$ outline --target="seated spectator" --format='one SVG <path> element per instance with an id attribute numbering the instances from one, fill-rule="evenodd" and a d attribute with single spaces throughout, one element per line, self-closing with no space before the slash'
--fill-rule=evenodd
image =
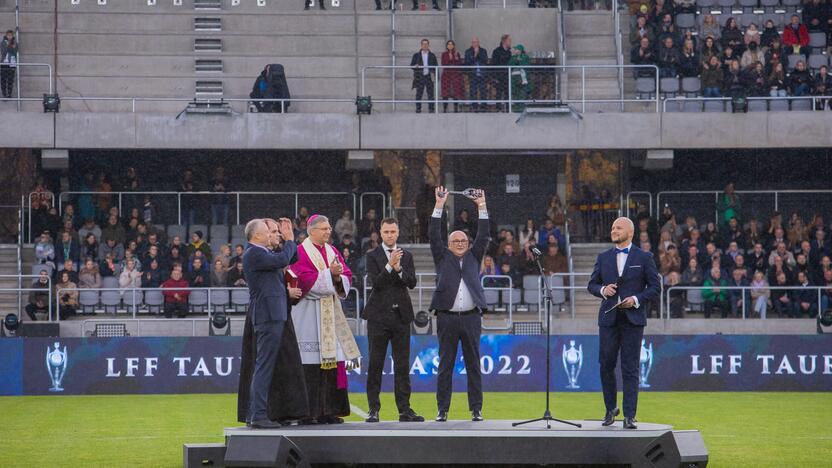
<path id="1" fill-rule="evenodd" d="M 721 89 L 724 78 L 724 73 L 720 63 L 719 58 L 715 55 L 711 55 L 706 64 L 703 64 L 701 72 L 701 84 L 704 97 L 717 98 L 722 96 Z"/>
<path id="2" fill-rule="evenodd" d="M 710 63 L 710 57 L 716 56 L 718 59 L 721 55 L 720 49 L 718 44 L 713 37 L 705 37 L 700 55 L 703 64 Z"/>
<path id="3" fill-rule="evenodd" d="M 748 67 L 745 74 L 746 88 L 751 96 L 763 97 L 769 95 L 769 90 L 767 86 L 768 81 L 765 75 L 763 63 L 757 62 Z M 745 53 L 748 54 L 751 49 Z"/>
<path id="4" fill-rule="evenodd" d="M 513 232 L 506 230 L 505 235 L 501 241 L 497 253 L 499 255 L 503 255 L 505 252 L 505 248 L 510 244 L 513 248 L 513 253 L 518 256 L 520 249 L 520 244 L 515 240 Z"/>
<path id="5" fill-rule="evenodd" d="M 547 219 L 550 219 L 555 227 L 560 228 L 564 226 L 566 217 L 566 207 L 560 199 L 559 195 L 555 194 L 551 198 L 547 207 L 546 214 Z"/>
<path id="6" fill-rule="evenodd" d="M 223 268 L 226 272 L 230 268 L 231 256 L 231 247 L 227 244 L 223 244 L 220 248 L 218 255 L 213 260 L 219 260 L 223 266 Z"/>
<path id="7" fill-rule="evenodd" d="M 832 305 L 832 267 L 823 271 L 823 276 L 822 281 L 818 283 L 821 286 L 825 286 L 821 293 L 821 312 L 824 312 L 830 309 L 830 305 Z"/>
<path id="8" fill-rule="evenodd" d="M 699 265 L 699 260 L 695 257 L 693 257 L 688 260 L 687 266 L 682 273 L 681 280 L 681 284 L 688 286 L 701 286 L 704 282 L 704 275 Z"/>
<path id="9" fill-rule="evenodd" d="M 356 272 L 353 280 L 356 287 L 360 288 L 360 282 L 362 278 L 365 269 L 364 264 L 360 262 L 360 257 L 352 255 L 350 250 L 345 248 L 341 250 L 342 255 L 344 259 L 345 264 L 350 268 L 350 271 Z"/>
<path id="10" fill-rule="evenodd" d="M 673 18 L 671 14 L 666 14 L 662 16 L 661 21 L 657 24 L 655 29 L 656 37 L 656 42 L 663 45 L 668 37 L 672 39 L 674 44 L 678 46 L 680 43 L 680 37 L 673 22 Z"/>
<path id="11" fill-rule="evenodd" d="M 769 288 L 769 284 L 765 277 L 764 273 L 760 271 L 756 271 L 750 284 L 751 287 L 750 294 L 753 306 L 752 310 L 755 316 L 765 319 L 768 306 L 770 305 L 770 300 L 771 292 Z"/>
<path id="12" fill-rule="evenodd" d="M 657 53 L 657 64 L 659 68 L 660 78 L 672 78 L 678 76 L 678 71 L 681 61 L 679 52 L 676 47 L 672 36 L 665 36 Z"/>
<path id="13" fill-rule="evenodd" d="M 364 218 L 361 220 L 358 231 L 359 237 L 362 241 L 370 237 L 373 232 L 378 233 L 379 231 L 379 221 L 377 220 L 376 213 L 375 209 L 371 208 L 367 210 Z"/>
<path id="14" fill-rule="evenodd" d="M 210 274 L 210 287 L 225 287 L 227 283 L 227 271 L 225 267 L 220 259 L 216 259 L 213 264 L 214 266 Z"/>
<path id="15" fill-rule="evenodd" d="M 773 265 L 770 265 L 767 275 L 770 284 L 774 284 L 776 282 L 776 278 L 779 273 L 784 273 L 789 284 L 796 282 L 796 276 L 793 268 L 786 264 L 783 257 L 775 256 Z"/>
<path id="16" fill-rule="evenodd" d="M 723 83 L 723 95 L 734 98 L 746 96 L 747 92 L 745 85 L 744 78 L 741 72 L 740 66 L 738 60 L 734 60 L 730 62 L 728 71 L 725 73 L 725 77 Z"/>
<path id="17" fill-rule="evenodd" d="M 72 280 L 68 271 L 62 271 L 60 274 L 60 279 L 55 285 L 55 296 L 59 305 L 59 315 L 61 321 L 75 315 L 79 304 L 79 293 L 77 290 L 77 284 Z"/>
<path id="18" fill-rule="evenodd" d="M 763 51 L 759 47 L 758 42 L 752 42 L 747 45 L 747 48 L 741 57 L 740 64 L 742 69 L 746 69 L 757 63 L 765 64 L 765 55 Z"/>
<path id="19" fill-rule="evenodd" d="M 683 49 L 685 41 L 690 40 L 693 46 L 693 50 L 698 52 L 700 48 L 697 37 L 694 33 L 692 29 L 689 29 L 685 31 L 680 40 L 677 44 L 681 44 Z"/>
<path id="20" fill-rule="evenodd" d="M 230 269 L 233 269 L 237 263 L 242 263 L 242 257 L 245 249 L 242 244 L 237 244 L 234 248 L 234 254 L 231 258 L 230 265 L 229 264 Z"/>
<path id="21" fill-rule="evenodd" d="M 769 19 L 764 23 L 764 28 L 760 36 L 760 45 L 766 52 L 771 45 L 774 40 L 780 40 L 780 36 L 777 30 L 773 20 Z"/>
<path id="22" fill-rule="evenodd" d="M 816 291 L 812 289 L 808 289 L 811 285 L 807 272 L 802 271 L 797 274 L 797 285 L 807 289 L 796 290 L 794 295 L 795 303 L 794 313 L 797 318 L 807 317 L 808 318 L 813 318 L 817 316 L 818 310 L 817 298 L 818 296 Z"/>
<path id="23" fill-rule="evenodd" d="M 489 255 L 485 255 L 483 258 L 480 269 L 480 276 L 481 280 L 484 276 L 490 276 L 497 275 L 498 271 L 493 258 Z"/>
<path id="24" fill-rule="evenodd" d="M 731 17 L 726 20 L 725 26 L 721 33 L 721 44 L 723 49 L 731 47 L 736 54 L 741 54 L 744 50 L 744 39 L 742 31 L 739 28 L 736 19 Z"/>
<path id="25" fill-rule="evenodd" d="M 533 219 L 528 217 L 525 227 L 521 229 L 518 236 L 519 240 L 519 244 L 525 246 L 530 243 L 537 245 L 538 243 L 538 234 L 539 234 Z"/>
<path id="26" fill-rule="evenodd" d="M 767 74 L 771 74 L 774 69 L 774 65 L 778 63 L 782 65 L 784 69 L 788 64 L 788 55 L 782 45 L 781 39 L 778 37 L 773 39 L 765 55 L 766 60 L 765 64 Z"/>
<path id="27" fill-rule="evenodd" d="M 79 272 L 79 288 L 101 288 L 102 281 L 98 266 L 97 266 L 92 258 L 86 258 L 84 265 Z"/>
<path id="28" fill-rule="evenodd" d="M 106 226 L 102 230 L 101 240 L 105 242 L 111 239 L 115 241 L 115 244 L 125 244 L 126 240 L 126 232 L 123 226 L 118 222 L 118 218 L 114 215 L 110 215 Z"/>
<path id="29" fill-rule="evenodd" d="M 163 269 L 167 267 L 167 261 L 160 253 L 158 245 L 151 245 L 149 250 L 141 261 L 142 265 L 149 265 L 152 261 L 156 261 L 159 265 L 159 269 Z"/>
<path id="30" fill-rule="evenodd" d="M 681 258 L 675 245 L 670 243 L 665 252 L 659 255 L 659 272 L 663 277 L 668 276 L 670 272 L 681 272 L 682 268 Z"/>
<path id="31" fill-rule="evenodd" d="M 657 247 L 659 255 L 666 253 L 669 247 L 672 245 L 676 248 L 676 246 L 673 240 L 673 237 L 670 230 L 666 230 L 663 228 L 660 234 L 659 240 L 657 244 Z M 677 251 L 678 254 L 678 248 Z"/>
<path id="32" fill-rule="evenodd" d="M 348 249 L 352 257 L 357 258 L 360 256 L 361 252 L 360 248 L 354 241 L 353 237 L 349 234 L 345 234 L 345 235 L 341 242 L 338 246 L 339 250 L 343 251 L 344 249 Z"/>
<path id="33" fill-rule="evenodd" d="M 743 37 L 744 43 L 746 48 L 749 48 L 751 43 L 755 43 L 759 49 L 761 39 L 760 32 L 756 24 L 752 23 L 746 28 Z"/>
<path id="34" fill-rule="evenodd" d="M 162 273 L 158 260 L 154 258 L 149 261 L 147 266 L 141 275 L 141 288 L 159 288 L 163 280 Z"/>
<path id="35" fill-rule="evenodd" d="M 734 289 L 728 290 L 728 295 L 731 307 L 731 313 L 734 318 L 742 317 L 742 311 L 745 303 L 747 307 L 750 303 L 750 296 L 748 290 Z M 731 275 L 731 279 L 728 284 L 733 287 L 742 287 L 749 286 L 750 282 L 746 278 L 744 269 L 733 269 Z"/>
<path id="36" fill-rule="evenodd" d="M 720 237 L 718 230 L 715 222 L 708 222 L 704 230 L 701 234 L 701 240 L 705 243 L 707 249 L 707 244 L 714 244 L 714 248 Z M 723 209 L 721 208 L 717 208 L 720 212 L 720 217 L 722 218 L 726 215 L 722 213 Z M 736 212 L 734 209 L 730 215 Z"/>
<path id="37" fill-rule="evenodd" d="M 119 276 L 119 288 L 124 289 L 137 288 L 141 287 L 141 272 L 136 267 L 135 261 L 132 259 L 127 259 L 125 262 L 124 267 Z"/>
<path id="38" fill-rule="evenodd" d="M 722 233 L 722 238 L 719 245 L 726 246 L 730 246 L 731 242 L 735 242 L 737 245 L 737 250 L 744 249 L 746 244 L 744 233 L 741 228 L 741 226 L 735 216 L 730 218 L 729 217 L 727 228 Z"/>
<path id="39" fill-rule="evenodd" d="M 779 242 L 776 247 L 774 251 L 772 251 L 769 257 L 769 265 L 771 266 L 775 265 L 775 261 L 777 257 L 783 260 L 785 264 L 792 268 L 796 265 L 796 260 L 792 252 L 787 250 L 785 242 Z"/>
<path id="40" fill-rule="evenodd" d="M 649 11 L 648 16 L 649 21 L 655 25 L 659 24 L 663 20 L 666 15 L 674 15 L 674 9 L 671 1 L 660 0 L 656 0 L 653 4 Z"/>
<path id="41" fill-rule="evenodd" d="M 770 97 L 783 97 L 787 96 L 787 88 L 783 64 L 778 62 L 774 64 L 773 69 L 768 78 L 767 84 L 769 91 Z"/>
<path id="42" fill-rule="evenodd" d="M 132 260 L 134 264 L 134 268 L 141 273 L 142 265 L 139 259 L 134 255 L 132 250 L 125 250 L 125 259 L 121 263 L 122 269 L 128 260 Z"/>
<path id="43" fill-rule="evenodd" d="M 86 239 L 89 234 L 93 234 L 96 239 L 100 239 L 102 235 L 101 228 L 95 223 L 93 218 L 86 218 L 84 223 L 78 231 L 79 239 Z"/>
<path id="44" fill-rule="evenodd" d="M 787 278 L 785 273 L 782 271 L 775 275 L 775 281 L 771 283 L 771 300 L 773 304 L 773 308 L 779 318 L 794 316 L 795 310 L 795 303 L 793 299 L 793 290 L 785 288 L 793 285 Z"/>
<path id="45" fill-rule="evenodd" d="M 810 95 L 813 85 L 813 81 L 804 61 L 799 59 L 795 68 L 788 76 L 788 87 L 789 91 L 792 96 L 806 96 Z"/>
<path id="46" fill-rule="evenodd" d="M 171 247 L 167 260 L 169 265 L 173 266 L 172 265 L 176 263 L 183 265 L 186 263 L 188 263 L 186 258 L 182 255 L 179 248 L 175 247 Z"/>
<path id="47" fill-rule="evenodd" d="M 832 22 L 832 19 L 828 5 L 823 3 L 819 0 L 809 0 L 803 4 L 803 19 L 806 24 L 809 31 L 819 31 L 826 32 Z"/>
<path id="48" fill-rule="evenodd" d="M 738 60 L 738 58 L 733 47 L 729 46 L 723 48 L 723 52 L 720 58 L 721 64 L 723 71 L 727 73 L 730 69 L 731 63 Z"/>
<path id="49" fill-rule="evenodd" d="M 631 30 L 629 38 L 631 48 L 639 47 L 642 38 L 647 38 L 651 44 L 655 41 L 655 34 L 651 26 L 647 22 L 647 18 L 644 16 L 639 16 L 636 20 L 636 25 Z"/>
<path id="50" fill-rule="evenodd" d="M 43 232 L 35 244 L 35 257 L 38 264 L 44 264 L 53 269 L 55 268 L 55 249 L 53 245 L 49 233 Z"/>
<path id="51" fill-rule="evenodd" d="M 209 273 L 205 267 L 206 266 L 203 262 L 203 257 L 197 255 L 193 260 L 187 276 L 187 278 L 191 287 L 210 287 L 210 280 Z"/>
<path id="52" fill-rule="evenodd" d="M 642 38 L 640 43 L 631 50 L 631 63 L 634 65 L 656 65 L 657 61 L 655 52 L 651 42 L 646 38 Z M 644 68 L 636 68 L 634 71 L 634 77 L 651 77 L 655 74 L 652 69 Z"/>
<path id="53" fill-rule="evenodd" d="M 829 75 L 827 65 L 822 65 L 814 78 L 814 87 L 811 93 L 816 96 L 827 96 L 832 94 L 832 76 Z M 824 110 L 828 107 L 832 110 L 832 100 L 824 99 L 820 99 L 816 101 L 815 110 Z"/>
<path id="54" fill-rule="evenodd" d="M 80 252 L 81 258 L 91 258 L 97 261 L 100 247 L 97 240 L 96 235 L 90 232 L 86 236 L 81 246 Z"/>
<path id="55" fill-rule="evenodd" d="M 558 244 L 548 245 L 546 252 L 542 258 L 542 264 L 545 275 L 552 275 L 558 273 L 568 273 L 568 262 L 565 255 L 561 254 Z"/>
<path id="56" fill-rule="evenodd" d="M 117 262 L 113 258 L 112 254 L 108 253 L 103 258 L 100 262 L 99 269 L 100 273 L 102 277 L 111 277 L 116 276 L 116 274 L 119 270 L 119 266 Z"/>
<path id="57" fill-rule="evenodd" d="M 70 276 L 71 281 L 76 284 L 79 282 L 78 271 L 75 263 L 71 260 L 67 259 L 64 263 L 58 266 L 60 272 L 66 271 Z M 60 277 L 59 273 L 56 278 Z"/>
<path id="58" fill-rule="evenodd" d="M 746 250 L 752 250 L 757 243 L 761 243 L 761 245 L 764 245 L 764 234 L 760 230 L 759 225 L 755 218 L 752 217 L 749 221 L 748 225 L 748 229 L 746 229 L 744 236 Z"/>
<path id="59" fill-rule="evenodd" d="M 669 305 L 668 303 L 671 318 L 682 318 L 684 314 L 685 290 L 681 289 L 670 289 L 669 293 Z M 675 286 L 682 286 L 681 276 L 678 272 L 672 271 L 664 278 L 664 282 L 667 288 L 671 288 Z"/>
<path id="60" fill-rule="evenodd" d="M 169 253 L 173 248 L 177 248 L 180 254 L 184 256 L 187 249 L 187 246 L 184 244 L 179 236 L 174 236 L 171 241 L 169 248 Z"/>
<path id="61" fill-rule="evenodd" d="M 107 257 L 108 255 L 112 257 L 116 262 L 120 262 L 124 258 L 125 254 L 125 250 L 122 244 L 117 244 L 115 238 L 110 238 L 105 241 L 99 245 L 98 258 L 102 259 Z"/>
<path id="62" fill-rule="evenodd" d="M 42 313 L 48 315 L 49 311 L 49 287 L 49 275 L 45 270 L 41 270 L 37 278 L 32 285 L 31 288 L 35 290 L 29 292 L 28 303 L 25 307 L 25 312 L 31 321 L 38 321 L 36 313 Z"/>
<path id="63" fill-rule="evenodd" d="M 809 33 L 807 27 L 800 23 L 800 18 L 796 14 L 791 16 L 790 24 L 785 26 L 782 36 L 782 40 L 786 55 L 796 54 L 800 54 L 805 56 L 809 56 Z"/>
<path id="64" fill-rule="evenodd" d="M 519 249 L 516 248 L 516 242 L 507 240 L 502 246 L 502 252 L 497 258 L 496 262 L 501 265 L 508 264 L 512 274 L 510 275 L 516 285 L 518 280 L 523 280 L 519 277 L 522 275 L 522 267 L 524 263 L 524 258 L 519 253 Z"/>
<path id="65" fill-rule="evenodd" d="M 196 251 L 199 251 L 210 261 L 212 254 L 210 245 L 203 239 L 203 231 L 195 231 L 191 236 L 191 242 L 187 245 L 186 256 L 190 257 L 194 255 Z"/>
<path id="66" fill-rule="evenodd" d="M 728 248 L 723 252 L 723 256 L 727 258 L 732 265 L 736 266 L 738 258 L 742 258 L 742 255 L 736 242 L 732 241 L 728 244 Z"/>
<path id="67" fill-rule="evenodd" d="M 369 252 L 377 247 L 380 243 L 380 238 L 378 232 L 372 232 L 369 237 L 369 238 L 365 240 L 362 255 L 366 255 Z"/>
<path id="68" fill-rule="evenodd" d="M 700 75 L 700 59 L 699 54 L 696 53 L 693 41 L 689 39 L 685 40 L 680 58 L 679 69 L 681 77 L 695 77 Z"/>
<path id="69" fill-rule="evenodd" d="M 695 0 L 674 0 L 673 3 L 675 8 L 674 9 L 675 14 L 682 13 L 695 13 L 696 9 L 695 4 L 696 4 Z"/>
<path id="70" fill-rule="evenodd" d="M 705 14 L 703 20 L 702 26 L 700 29 L 700 36 L 706 38 L 711 37 L 714 41 L 719 41 L 721 37 L 721 30 L 719 25 L 714 15 L 710 14 Z M 704 56 L 704 49 L 703 54 Z"/>
<path id="71" fill-rule="evenodd" d="M 170 278 L 162 283 L 163 293 L 165 298 L 164 307 L 164 313 L 166 318 L 171 318 L 174 312 L 176 313 L 178 318 L 185 318 L 188 312 L 188 304 L 189 290 L 187 290 L 189 284 L 183 277 L 182 267 L 176 264 L 172 269 Z"/>
<path id="72" fill-rule="evenodd" d="M 357 231 L 356 225 L 350 210 L 345 210 L 342 215 L 335 224 L 334 231 L 337 236 L 337 240 L 342 241 L 345 235 L 355 236 Z"/>
<path id="73" fill-rule="evenodd" d="M 809 275 L 809 268 L 808 259 L 807 255 L 802 252 L 800 252 L 795 255 L 796 264 L 794 268 L 796 273 L 805 272 Z"/>
<path id="74" fill-rule="evenodd" d="M 709 319 L 711 314 L 715 309 L 719 312 L 722 318 L 727 318 L 728 314 L 731 309 L 731 305 L 728 296 L 729 291 L 724 288 L 728 286 L 727 280 L 723 276 L 719 267 L 710 269 L 710 276 L 704 281 L 703 286 L 709 288 L 703 290 L 702 295 L 705 302 L 704 317 Z"/>
<path id="75" fill-rule="evenodd" d="M 793 249 L 799 246 L 803 240 L 808 240 L 808 230 L 801 216 L 796 212 L 794 212 L 789 220 L 788 229 L 786 234 L 788 242 L 788 247 Z"/>
<path id="76" fill-rule="evenodd" d="M 555 227 L 554 223 L 549 218 L 544 222 L 544 226 L 540 230 L 538 234 L 539 247 L 542 249 L 546 249 L 551 242 L 553 237 L 557 244 L 561 247 L 565 247 L 566 243 L 565 238 L 559 228 Z"/>
<path id="77" fill-rule="evenodd" d="M 247 287 L 247 283 L 245 277 L 242 261 L 238 261 L 234 263 L 234 267 L 228 272 L 227 279 L 227 285 L 230 287 Z"/>

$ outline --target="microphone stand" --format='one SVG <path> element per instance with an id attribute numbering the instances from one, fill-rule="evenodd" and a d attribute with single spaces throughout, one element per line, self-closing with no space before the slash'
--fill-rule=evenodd
<path id="1" fill-rule="evenodd" d="M 546 307 L 546 369 L 545 402 L 545 409 L 542 417 L 529 420 L 512 423 L 512 428 L 534 422 L 545 421 L 547 430 L 551 428 L 550 422 L 554 421 L 580 428 L 581 424 L 559 419 L 553 417 L 550 408 L 550 393 L 551 371 L 550 359 L 551 353 L 551 336 L 550 331 L 552 300 L 552 293 L 550 284 L 548 282 L 541 263 L 540 257 L 537 253 L 532 252 L 535 256 L 536 263 L 544 286 L 544 307 Z"/>

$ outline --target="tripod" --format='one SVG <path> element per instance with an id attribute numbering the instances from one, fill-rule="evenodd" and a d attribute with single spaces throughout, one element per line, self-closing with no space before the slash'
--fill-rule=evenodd
<path id="1" fill-rule="evenodd" d="M 580 428 L 581 424 L 563 420 L 552 417 L 550 409 L 550 397 L 551 367 L 550 363 L 551 349 L 551 339 L 550 331 L 552 300 L 552 293 L 550 284 L 546 280 L 546 276 L 543 269 L 540 258 L 540 251 L 536 248 L 532 249 L 539 270 L 540 276 L 544 283 L 544 307 L 546 307 L 546 383 L 545 410 L 542 417 L 529 420 L 512 423 L 512 427 L 540 421 L 545 421 L 547 430 L 551 428 L 550 422 L 553 421 L 569 425 Z"/>

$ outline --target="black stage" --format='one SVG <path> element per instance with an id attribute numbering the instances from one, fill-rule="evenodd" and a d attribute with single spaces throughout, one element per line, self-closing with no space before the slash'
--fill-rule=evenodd
<path id="1" fill-rule="evenodd" d="M 547 430 L 544 421 L 514 428 L 508 420 L 491 420 L 482 422 L 460 421 L 412 423 L 382 422 L 374 424 L 359 422 L 336 425 L 295 426 L 272 430 L 255 430 L 244 427 L 225 428 L 226 445 L 185 445 L 185 466 L 204 466 L 207 459 L 219 467 L 217 457 L 229 457 L 228 466 L 277 466 L 273 462 L 261 465 L 251 461 L 264 458 L 256 453 L 262 450 L 266 459 L 276 456 L 275 448 L 286 438 L 297 446 L 304 460 L 312 466 L 518 466 L 572 466 L 703 467 L 707 464 L 707 453 L 699 431 L 673 431 L 671 426 L 639 422 L 637 430 L 623 430 L 620 420 L 612 427 L 602 427 L 599 421 L 579 421 L 583 427 L 577 428 L 557 423 Z M 238 456 L 241 452 L 250 457 L 247 463 L 241 463 Z"/>

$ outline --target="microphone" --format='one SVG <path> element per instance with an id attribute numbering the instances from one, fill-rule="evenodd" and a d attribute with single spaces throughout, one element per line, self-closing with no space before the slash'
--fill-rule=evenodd
<path id="1" fill-rule="evenodd" d="M 535 246 L 531 246 L 529 250 L 533 255 L 536 258 L 542 256 L 542 254 L 540 250 Z"/>

